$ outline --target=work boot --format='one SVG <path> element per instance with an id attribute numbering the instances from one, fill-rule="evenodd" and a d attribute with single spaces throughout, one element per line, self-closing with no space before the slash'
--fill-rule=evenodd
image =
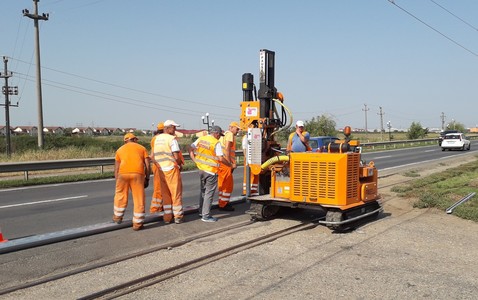
<path id="1" fill-rule="evenodd" d="M 122 219 L 123 218 L 119 217 L 114 216 L 113 218 L 113 222 L 117 224 L 121 224 L 122 223 Z"/>
<path id="2" fill-rule="evenodd" d="M 229 203 L 228 203 L 223 207 L 219 207 L 219 210 L 222 211 L 233 211 L 236 209 Z"/>
<path id="3" fill-rule="evenodd" d="M 185 221 L 181 218 L 175 218 L 174 220 L 175 224 L 180 224 L 184 222 Z"/>
<path id="4" fill-rule="evenodd" d="M 133 229 L 134 231 L 138 231 L 142 229 L 143 229 L 143 224 L 139 224 L 141 225 L 133 225 Z"/>

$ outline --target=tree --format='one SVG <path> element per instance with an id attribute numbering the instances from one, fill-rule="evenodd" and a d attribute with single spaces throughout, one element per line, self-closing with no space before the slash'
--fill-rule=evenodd
<path id="1" fill-rule="evenodd" d="M 320 115 L 322 116 L 313 117 L 310 121 L 306 121 L 305 124 L 305 129 L 309 132 L 311 136 L 334 136 L 338 133 L 337 132 L 335 128 L 336 126 L 336 122 L 329 117 L 325 115 Z"/>
<path id="2" fill-rule="evenodd" d="M 423 128 L 420 122 L 412 122 L 407 134 L 407 138 L 411 140 L 414 139 L 424 138 L 428 133 L 428 128 Z"/>
<path id="3" fill-rule="evenodd" d="M 448 124 L 446 128 L 446 130 L 457 130 L 459 132 L 465 133 L 466 130 L 464 125 L 461 123 L 454 121 L 453 122 Z"/>

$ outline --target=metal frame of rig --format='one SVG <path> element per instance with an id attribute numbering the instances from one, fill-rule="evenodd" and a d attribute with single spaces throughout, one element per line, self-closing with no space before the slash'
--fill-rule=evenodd
<path id="1" fill-rule="evenodd" d="M 252 204 L 249 213 L 253 219 L 262 220 L 273 218 L 281 207 L 304 208 L 321 210 L 325 212 L 325 219 L 319 222 L 334 230 L 344 230 L 355 227 L 362 222 L 371 218 L 376 218 L 382 209 L 377 183 L 378 175 L 373 162 L 366 164 L 362 161 L 359 141 L 350 139 L 350 126 L 344 129 L 345 138 L 328 144 L 325 151 L 321 152 L 284 153 L 275 138 L 277 132 L 290 128 L 292 124 L 292 115 L 284 103 L 284 97 L 274 86 L 275 52 L 264 49 L 260 50 L 259 91 L 257 92 L 252 73 L 245 73 L 242 77 L 243 100 L 241 106 L 240 126 L 247 134 L 245 177 L 246 183 L 246 199 Z M 254 181 L 258 186 L 259 195 L 251 196 L 251 185 Z"/>

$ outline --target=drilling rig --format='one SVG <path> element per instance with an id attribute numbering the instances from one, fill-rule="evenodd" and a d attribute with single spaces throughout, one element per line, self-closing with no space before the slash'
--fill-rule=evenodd
<path id="1" fill-rule="evenodd" d="M 277 90 L 274 83 L 275 61 L 275 52 L 265 49 L 260 50 L 259 91 L 257 92 L 252 73 L 242 74 L 243 100 L 241 104 L 240 126 L 247 135 L 247 148 L 245 160 L 246 199 L 250 202 L 251 206 L 248 212 L 253 220 L 266 220 L 274 217 L 281 207 L 302 208 L 319 210 L 325 212 L 325 218 L 319 222 L 334 230 L 340 231 L 353 228 L 365 220 L 377 217 L 382 210 L 377 184 L 378 174 L 373 162 L 366 164 L 361 159 L 361 150 L 359 141 L 350 139 L 351 129 L 347 126 L 344 130 L 345 139 L 328 144 L 326 152 L 284 153 L 274 136 L 280 131 L 288 129 L 292 123 L 292 115 L 284 102 L 284 97 Z M 251 196 L 250 189 L 252 178 L 258 179 L 259 195 Z"/>

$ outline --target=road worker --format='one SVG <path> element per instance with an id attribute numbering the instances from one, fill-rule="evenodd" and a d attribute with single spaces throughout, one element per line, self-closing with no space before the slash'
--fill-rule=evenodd
<path id="1" fill-rule="evenodd" d="M 248 158 L 247 150 L 248 146 L 247 133 L 246 131 L 242 139 L 242 146 L 244 161 L 244 165 L 243 186 L 242 195 L 247 195 L 247 163 L 247 156 Z M 250 195 L 247 196 L 255 196 L 259 195 L 259 190 L 258 192 L 259 184 L 259 175 L 254 175 L 251 171 L 250 174 Z"/>
<path id="2" fill-rule="evenodd" d="M 182 189 L 182 182 L 181 173 L 183 162 L 181 158 L 179 144 L 175 135 L 176 127 L 181 126 L 172 120 L 166 120 L 164 123 L 164 132 L 158 135 L 155 140 L 153 151 L 154 158 L 153 162 L 158 167 L 163 205 L 163 219 L 165 223 L 170 223 L 174 216 L 174 222 L 178 224 L 183 222 Z"/>
<path id="3" fill-rule="evenodd" d="M 229 125 L 229 129 L 220 137 L 220 141 L 224 157 L 228 161 L 231 166 L 230 167 L 221 162 L 219 167 L 218 174 L 218 194 L 219 198 L 218 202 L 219 210 L 226 211 L 234 211 L 234 207 L 230 203 L 230 199 L 233 189 L 233 173 L 237 166 L 236 163 L 235 150 L 236 152 L 236 137 L 240 129 L 238 122 L 231 122 Z"/>
<path id="4" fill-rule="evenodd" d="M 216 222 L 217 218 L 211 216 L 210 211 L 215 192 L 217 188 L 218 176 L 217 174 L 219 169 L 220 162 L 231 168 L 233 166 L 224 157 L 221 145 L 218 139 L 223 136 L 222 129 L 218 126 L 212 126 L 208 135 L 199 138 L 190 146 L 189 153 L 191 158 L 196 164 L 199 170 L 200 184 L 199 214 L 203 222 Z"/>
<path id="5" fill-rule="evenodd" d="M 153 176 L 153 191 L 150 209 L 150 213 L 159 216 L 164 216 L 163 208 L 163 204 L 161 192 L 161 188 L 159 172 L 159 168 L 153 162 L 152 166 Z M 157 130 L 151 140 L 151 148 L 150 157 L 151 161 L 154 161 L 154 145 L 156 137 L 163 133 L 164 129 L 164 123 L 160 122 L 157 126 Z"/>
<path id="6" fill-rule="evenodd" d="M 115 173 L 116 184 L 114 200 L 114 212 L 113 221 L 119 225 L 122 221 L 128 202 L 128 195 L 130 189 L 131 191 L 134 205 L 132 222 L 133 224 L 133 230 L 139 230 L 143 228 L 145 213 L 145 188 L 148 184 L 150 175 L 149 158 L 146 148 L 137 143 L 137 137 L 132 133 L 127 133 L 124 137 L 124 144 L 116 151 L 115 158 Z"/>
<path id="7" fill-rule="evenodd" d="M 309 142 L 310 134 L 304 130 L 304 122 L 300 120 L 296 122 L 296 130 L 289 135 L 288 143 L 286 148 L 287 152 L 287 153 L 294 152 L 302 152 L 311 151 L 312 149 L 309 144 Z"/>

